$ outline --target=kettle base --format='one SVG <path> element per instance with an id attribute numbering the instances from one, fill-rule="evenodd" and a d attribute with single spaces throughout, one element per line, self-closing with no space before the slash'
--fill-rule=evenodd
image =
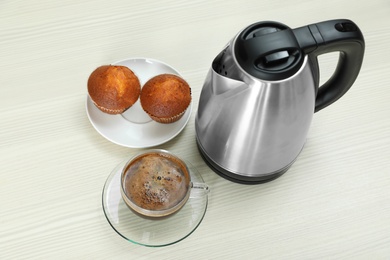
<path id="1" fill-rule="evenodd" d="M 281 170 L 271 174 L 265 176 L 255 177 L 250 177 L 236 174 L 229 171 L 221 167 L 211 160 L 208 156 L 203 150 L 203 149 L 199 143 L 196 139 L 197 146 L 202 158 L 211 169 L 216 173 L 222 177 L 233 182 L 244 184 L 259 184 L 268 182 L 276 179 L 284 174 L 290 168 L 291 164 Z"/>

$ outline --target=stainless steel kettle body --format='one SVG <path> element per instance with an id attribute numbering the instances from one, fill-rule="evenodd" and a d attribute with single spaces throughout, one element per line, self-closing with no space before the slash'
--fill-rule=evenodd
<path id="1" fill-rule="evenodd" d="M 274 179 L 286 172 L 298 156 L 304 145 L 314 112 L 326 107 L 342 96 L 351 86 L 356 78 L 361 66 L 364 50 L 364 42 L 361 32 L 355 24 L 348 20 L 333 20 L 292 30 L 283 24 L 272 22 L 262 22 L 249 26 L 232 39 L 222 52 L 215 58 L 202 89 L 195 121 L 195 127 L 198 147 L 204 159 L 215 172 L 230 180 L 243 183 L 260 183 Z M 340 51 L 339 63 L 332 78 L 322 86 L 318 86 L 319 78 L 318 55 L 333 51 Z"/>

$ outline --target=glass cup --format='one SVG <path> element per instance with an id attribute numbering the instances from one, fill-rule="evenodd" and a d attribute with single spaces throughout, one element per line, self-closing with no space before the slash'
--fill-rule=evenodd
<path id="1" fill-rule="evenodd" d="M 209 189 L 208 185 L 204 183 L 193 183 L 191 180 L 191 173 L 186 163 L 180 158 L 165 150 L 156 149 L 144 152 L 133 157 L 127 162 L 123 168 L 121 175 L 121 194 L 124 201 L 127 206 L 139 214 L 149 217 L 161 217 L 170 215 L 181 209 L 186 203 L 190 197 L 191 191 L 196 190 L 195 196 L 201 196 L 208 193 Z"/>

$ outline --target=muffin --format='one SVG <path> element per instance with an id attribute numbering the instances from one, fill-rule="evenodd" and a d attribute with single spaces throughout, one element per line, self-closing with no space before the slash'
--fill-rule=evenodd
<path id="1" fill-rule="evenodd" d="M 172 74 L 161 74 L 152 78 L 146 82 L 141 91 L 140 99 L 142 107 L 147 114 L 155 121 L 161 123 L 172 123 L 179 120 L 183 115 L 191 102 L 191 89 L 187 82 L 180 77 Z"/>
<path id="2" fill-rule="evenodd" d="M 163 216 L 171 214 L 181 208 L 185 203 L 189 197 L 190 181 L 190 176 L 186 166 L 182 161 L 174 157 L 164 153 L 154 152 L 141 155 L 130 162 L 125 168 L 122 174 L 122 196 L 127 205 L 132 209 L 141 214 L 149 216 Z"/>
<path id="3" fill-rule="evenodd" d="M 128 68 L 124 66 L 104 65 L 94 70 L 91 74 L 88 80 L 88 92 L 90 97 L 97 108 L 106 113 L 111 114 L 120 114 L 129 108 L 138 100 L 141 89 L 140 82 L 137 76 Z"/>

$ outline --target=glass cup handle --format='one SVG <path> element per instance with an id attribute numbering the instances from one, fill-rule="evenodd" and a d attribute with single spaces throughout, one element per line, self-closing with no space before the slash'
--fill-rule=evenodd
<path id="1" fill-rule="evenodd" d="M 192 198 L 201 197 L 208 194 L 210 190 L 208 185 L 205 183 L 193 183 L 192 181 L 191 186 L 191 192 L 190 197 Z"/>

